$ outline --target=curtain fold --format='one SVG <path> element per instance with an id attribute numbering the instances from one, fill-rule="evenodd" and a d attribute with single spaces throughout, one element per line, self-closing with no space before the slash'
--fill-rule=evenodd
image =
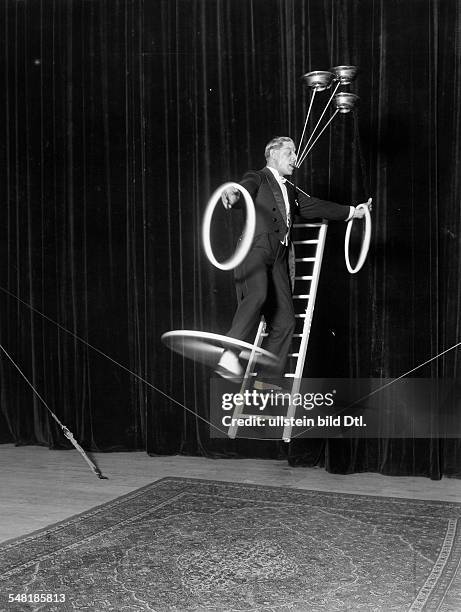
<path id="1" fill-rule="evenodd" d="M 1 54 L 4 94 L 0 100 L 1 125 L 0 342 L 54 412 L 86 448 L 93 450 L 144 449 L 151 454 L 179 453 L 212 456 L 287 457 L 292 465 L 323 465 L 332 472 L 377 471 L 388 474 L 461 475 L 459 440 L 299 440 L 290 444 L 209 438 L 209 370 L 168 351 L 159 340 L 162 333 L 176 328 L 226 332 L 236 306 L 232 275 L 213 268 L 205 258 L 199 235 L 206 200 L 217 186 L 264 164 L 264 145 L 274 135 L 300 136 L 310 96 L 299 77 L 306 72 L 342 64 L 359 65 L 362 72 L 350 89 L 361 97 L 357 113 L 337 118 L 298 172 L 297 182 L 309 193 L 344 203 L 374 199 L 372 245 L 367 263 L 359 275 L 348 276 L 342 257 L 343 225 L 330 226 L 314 318 L 305 376 L 396 378 L 460 341 L 460 194 L 461 6 L 452 0 L 158 0 L 4 1 L 0 9 Z M 67 442 L 48 412 L 4 355 L 0 360 L 0 441 L 66 447 Z M 217 253 L 230 254 L 241 229 L 233 216 L 218 208 L 215 217 Z M 413 374 L 418 377 L 460 379 L 459 350 L 452 350 Z M 316 100 L 316 117 L 329 93 Z"/>

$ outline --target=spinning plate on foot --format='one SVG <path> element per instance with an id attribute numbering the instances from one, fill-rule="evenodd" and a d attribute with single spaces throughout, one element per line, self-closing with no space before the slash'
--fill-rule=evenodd
<path id="1" fill-rule="evenodd" d="M 277 366 L 279 360 L 275 355 L 266 350 L 243 341 L 223 335 L 210 332 L 197 331 L 191 330 L 174 330 L 163 334 L 161 338 L 165 345 L 174 351 L 186 357 L 204 364 L 210 367 L 215 368 L 224 350 L 229 349 L 239 354 L 239 359 L 248 361 L 253 350 L 257 365 L 272 366 Z"/>

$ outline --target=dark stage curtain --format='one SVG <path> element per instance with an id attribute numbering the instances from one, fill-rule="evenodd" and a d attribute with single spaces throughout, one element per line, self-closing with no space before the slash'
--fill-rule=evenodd
<path id="1" fill-rule="evenodd" d="M 406 440 L 294 441 L 288 449 L 283 443 L 211 439 L 207 421 L 210 371 L 168 351 L 159 340 L 164 331 L 185 328 L 225 333 L 236 305 L 231 273 L 219 272 L 208 263 L 201 246 L 200 227 L 207 198 L 218 185 L 264 165 L 263 146 L 274 135 L 300 136 L 309 97 L 299 77 L 307 71 L 343 64 L 359 65 L 362 73 L 351 89 L 361 97 L 358 113 L 336 119 L 298 175 L 298 183 L 312 194 L 345 203 L 374 197 L 374 229 L 369 260 L 359 275 L 348 276 L 342 256 L 343 224 L 330 227 L 305 376 L 396 378 L 460 341 L 460 195 L 461 5 L 455 0 L 28 0 L 4 0 L 0 7 L 1 55 L 4 94 L 1 98 L 0 343 L 48 405 L 88 450 L 143 449 L 152 454 L 202 454 L 210 456 L 287 457 L 292 465 L 322 465 L 333 472 L 378 471 L 391 474 L 460 475 L 461 444 L 457 439 Z M 0 361 L 1 392 L 0 441 L 66 447 L 66 440 L 47 410 L 3 351 Z M 459 351 L 453 350 L 417 371 L 416 376 L 456 378 L 460 372 Z M 217 212 L 221 252 L 229 254 L 240 230 L 230 214 Z"/>

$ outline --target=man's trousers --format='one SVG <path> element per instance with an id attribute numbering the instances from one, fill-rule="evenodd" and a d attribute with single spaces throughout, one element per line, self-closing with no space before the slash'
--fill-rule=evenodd
<path id="1" fill-rule="evenodd" d="M 231 327 L 226 335 L 253 343 L 255 337 L 249 337 L 256 328 L 261 316 L 265 317 L 268 336 L 262 346 L 279 358 L 279 366 L 275 369 L 259 368 L 258 376 L 277 376 L 283 373 L 295 326 L 295 318 L 288 266 L 289 247 L 282 244 L 275 234 L 259 234 L 255 239 L 246 259 L 235 271 L 238 305 Z"/>

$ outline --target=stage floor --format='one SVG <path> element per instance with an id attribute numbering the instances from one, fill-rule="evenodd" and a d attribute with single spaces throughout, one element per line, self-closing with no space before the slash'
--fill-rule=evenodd
<path id="1" fill-rule="evenodd" d="M 77 451 L 51 451 L 46 448 L 31 446 L 18 447 L 9 444 L 0 446 L 0 488 L 2 492 L 0 500 L 0 541 L 18 537 L 52 524 L 101 504 L 166 476 L 176 476 L 327 491 L 409 498 L 461 502 L 461 480 L 445 478 L 437 482 L 421 477 L 394 477 L 371 473 L 344 475 L 330 474 L 322 468 L 292 468 L 284 461 L 244 459 L 214 459 L 178 456 L 151 457 L 143 452 L 119 452 L 94 454 L 95 461 L 108 480 L 100 480 L 92 472 Z"/>

